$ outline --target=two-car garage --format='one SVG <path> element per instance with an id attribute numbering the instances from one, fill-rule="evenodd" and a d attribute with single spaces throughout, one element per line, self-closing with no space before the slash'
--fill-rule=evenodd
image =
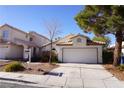
<path id="1" fill-rule="evenodd" d="M 62 56 L 61 58 L 62 62 L 71 63 L 102 63 L 102 51 L 101 50 L 103 49 L 99 49 L 102 47 L 63 47 L 62 50 L 61 54 L 62 53 L 61 57 Z"/>

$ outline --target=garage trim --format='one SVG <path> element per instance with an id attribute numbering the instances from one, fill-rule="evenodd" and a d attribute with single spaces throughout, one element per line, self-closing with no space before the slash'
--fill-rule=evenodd
<path id="1" fill-rule="evenodd" d="M 96 49 L 97 53 L 97 65 L 98 63 L 98 48 L 96 47 L 63 47 L 62 50 L 62 62 L 63 62 L 64 52 L 63 54 L 64 51 L 63 50 L 66 49 L 90 49 L 91 48 Z"/>

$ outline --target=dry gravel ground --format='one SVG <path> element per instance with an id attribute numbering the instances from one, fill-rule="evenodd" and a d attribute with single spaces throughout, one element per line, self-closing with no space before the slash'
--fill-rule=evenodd
<path id="1" fill-rule="evenodd" d="M 0 71 L 3 71 L 5 65 L 9 64 L 11 62 L 6 61 L 8 62 L 4 61 L 6 62 L 0 61 Z"/>
<path id="2" fill-rule="evenodd" d="M 115 67 L 111 64 L 106 64 L 104 65 L 103 65 L 107 71 L 108 71 L 112 74 L 117 78 L 120 80 L 124 81 L 124 71 L 120 71 L 117 67 Z"/>
<path id="3" fill-rule="evenodd" d="M 32 74 L 44 74 L 44 72 L 49 72 L 54 69 L 58 67 L 59 67 L 59 65 L 46 63 L 23 63 L 23 64 L 26 69 L 23 71 L 21 71 L 21 73 Z"/>
<path id="4" fill-rule="evenodd" d="M 39 74 L 40 75 L 45 73 L 46 72 L 52 71 L 51 70 L 56 68 L 60 66 L 59 65 L 46 63 L 22 63 L 25 68 L 25 70 L 23 71 L 19 71 L 14 73 L 20 73 L 33 74 Z M 5 64 L 6 65 L 12 63 L 10 62 L 0 62 L 0 71 L 4 71 Z"/>

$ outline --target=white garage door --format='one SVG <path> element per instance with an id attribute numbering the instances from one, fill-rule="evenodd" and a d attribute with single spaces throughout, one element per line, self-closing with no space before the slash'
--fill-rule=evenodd
<path id="1" fill-rule="evenodd" d="M 5 48 L 0 48 L 0 59 L 4 59 L 6 57 L 7 49 Z"/>
<path id="2" fill-rule="evenodd" d="M 82 63 L 97 63 L 97 48 L 66 48 L 64 49 L 63 50 L 63 62 L 74 62 L 77 63 L 75 62 Z"/>

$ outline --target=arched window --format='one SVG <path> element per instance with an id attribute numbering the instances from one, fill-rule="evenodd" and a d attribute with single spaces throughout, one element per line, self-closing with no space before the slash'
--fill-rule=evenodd
<path id="1" fill-rule="evenodd" d="M 79 43 L 83 42 L 82 41 L 81 38 L 78 38 L 77 41 Z"/>

